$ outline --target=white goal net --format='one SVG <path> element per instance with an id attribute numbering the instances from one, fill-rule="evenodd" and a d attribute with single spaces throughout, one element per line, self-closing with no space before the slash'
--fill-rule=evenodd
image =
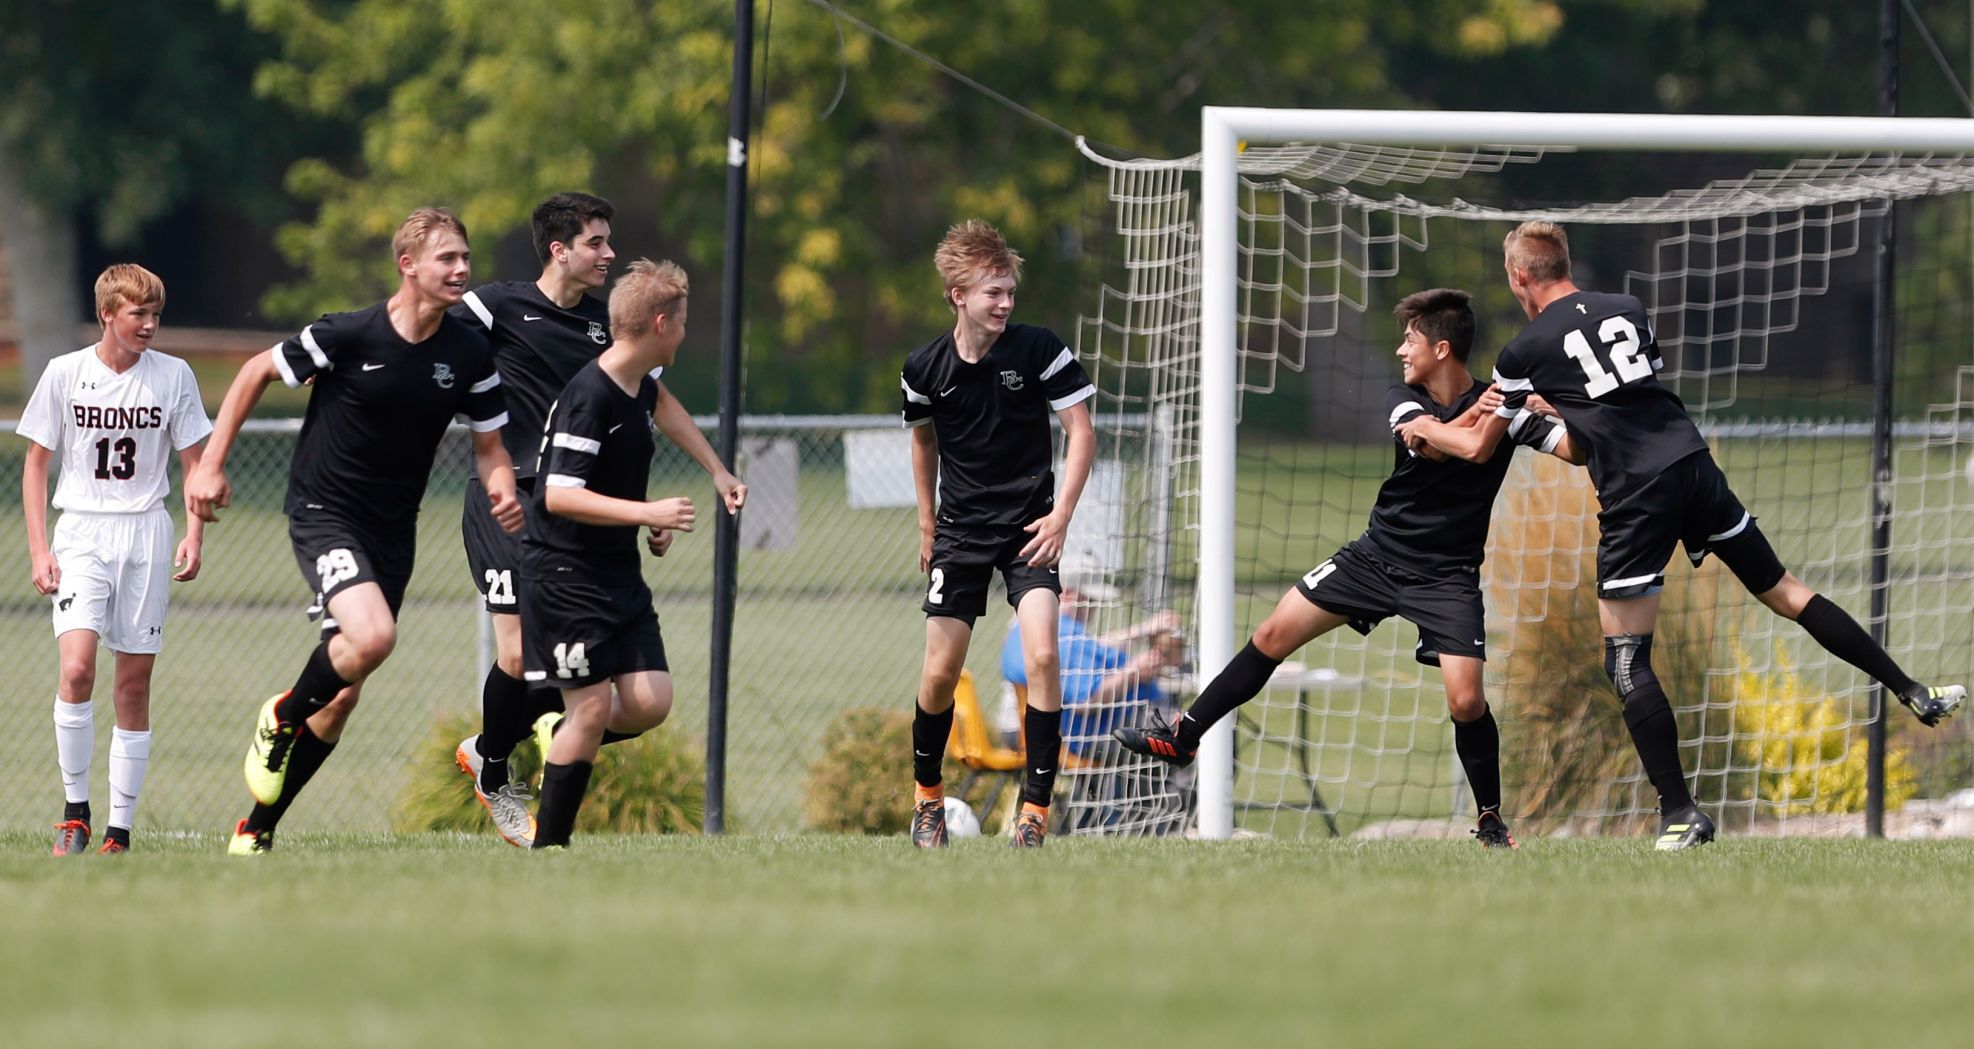
<path id="1" fill-rule="evenodd" d="M 1100 457 L 1127 477 L 1106 594 L 1091 629 L 1114 629 L 1159 607 L 1176 608 L 1192 629 L 1199 666 L 1164 677 L 1165 702 L 1183 705 L 1303 573 L 1361 533 L 1394 456 L 1381 402 L 1397 375 L 1392 305 L 1411 291 L 1454 286 L 1473 292 L 1482 330 L 1469 365 L 1479 377 L 1525 321 L 1502 279 L 1500 239 L 1516 222 L 1543 217 L 1568 227 L 1580 286 L 1634 294 L 1647 305 L 1667 366 L 1660 378 L 1682 397 L 1735 488 L 1793 572 L 1868 625 L 1877 617 L 1892 655 L 1922 681 L 1967 682 L 1974 664 L 1974 322 L 1974 137 L 1959 122 L 1867 121 L 1529 117 L 1498 132 L 1478 126 L 1490 114 L 1231 114 L 1217 124 L 1228 161 L 1236 133 L 1314 143 L 1241 146 L 1231 182 L 1202 189 L 1202 157 L 1121 161 L 1085 148 L 1104 210 L 1091 250 L 1101 275 L 1076 348 L 1099 382 Z M 1231 750 L 1203 750 L 1196 784 L 1089 739 L 1070 771 L 1075 829 L 1108 833 L 1249 830 L 1280 835 L 1465 833 L 1473 808 L 1455 759 L 1439 673 L 1412 660 L 1416 630 L 1393 619 L 1366 636 L 1342 630 L 1308 645 L 1233 722 Z M 1583 471 L 1521 452 L 1497 503 L 1483 579 L 1489 619 L 1487 690 L 1502 727 L 1505 807 L 1516 826 L 1536 833 L 1633 833 L 1655 808 L 1604 674 L 1595 609 L 1596 501 Z M 1871 682 L 1754 601 L 1712 560 L 1694 571 L 1674 556 L 1654 660 L 1680 718 L 1684 764 L 1697 799 L 1736 833 L 1859 833 L 1864 823 Z M 1974 752 L 1964 722 L 1926 731 L 1893 705 L 1886 770 L 1889 825 L 1967 783 Z M 1897 227 L 1892 369 L 1874 374 L 1874 259 L 1882 223 Z M 1874 427 L 1889 433 L 1889 477 L 1874 485 Z M 1301 116 L 1398 144 L 1351 146 Z M 1873 543 L 1874 503 L 1889 512 L 1889 544 Z M 1507 144 L 1430 146 L 1459 136 Z M 1421 130 L 1385 133 L 1413 117 Z"/>

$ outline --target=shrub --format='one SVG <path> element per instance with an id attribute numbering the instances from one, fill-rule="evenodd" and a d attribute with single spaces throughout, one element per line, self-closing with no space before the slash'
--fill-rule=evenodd
<path id="1" fill-rule="evenodd" d="M 854 708 L 843 711 L 826 728 L 821 740 L 821 752 L 809 768 L 805 800 L 805 816 L 810 826 L 823 831 L 879 835 L 903 833 L 909 829 L 912 770 L 911 711 L 898 709 Z M 943 774 L 949 783 L 957 782 L 958 768 L 948 760 Z"/>
<path id="2" fill-rule="evenodd" d="M 1845 726 L 1848 718 L 1833 698 L 1815 693 L 1798 676 L 1785 648 L 1776 647 L 1774 672 L 1762 674 L 1737 642 L 1732 694 L 1737 754 L 1756 769 L 1756 795 L 1782 814 L 1863 812 L 1866 804 L 1868 743 L 1863 733 L 1850 733 Z M 1918 788 L 1904 750 L 1887 749 L 1885 776 L 1885 809 L 1897 810 Z"/>
<path id="3" fill-rule="evenodd" d="M 704 747 L 698 741 L 662 727 L 633 740 L 606 746 L 600 751 L 576 826 L 581 833 L 699 833 L 703 830 L 705 806 Z M 393 809 L 393 828 L 400 831 L 459 831 L 492 834 L 492 825 L 452 758 L 459 741 L 479 731 L 475 712 L 442 712 L 414 752 L 412 777 Z M 541 765 L 535 745 L 524 741 L 511 756 L 511 774 L 517 782 L 532 782 Z"/>

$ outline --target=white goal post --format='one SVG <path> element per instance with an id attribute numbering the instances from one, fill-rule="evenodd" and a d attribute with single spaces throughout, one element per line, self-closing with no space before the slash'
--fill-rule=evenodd
<path id="1" fill-rule="evenodd" d="M 1201 114 L 1199 483 L 1197 649 L 1200 675 L 1208 678 L 1229 663 L 1236 643 L 1235 592 L 1236 421 L 1238 412 L 1239 157 L 1246 144 L 1314 143 L 1398 147 L 1539 147 L 1592 150 L 1974 153 L 1974 120 L 1776 116 L 1727 116 L 1315 110 L 1204 107 Z M 1234 826 L 1232 717 L 1206 734 L 1199 756 L 1198 831 L 1202 838 L 1228 838 Z"/>

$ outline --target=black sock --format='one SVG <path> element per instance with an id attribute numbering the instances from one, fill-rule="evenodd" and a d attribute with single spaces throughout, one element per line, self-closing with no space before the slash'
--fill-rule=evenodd
<path id="1" fill-rule="evenodd" d="M 90 804 L 87 800 L 79 802 L 65 802 L 63 820 L 79 820 L 86 824 L 91 824 L 91 811 Z"/>
<path id="2" fill-rule="evenodd" d="M 606 728 L 599 744 L 604 746 L 636 739 L 641 736 L 643 732 L 629 733 L 620 732 Z"/>
<path id="3" fill-rule="evenodd" d="M 1826 650 L 1875 679 L 1896 695 L 1905 695 L 1917 685 L 1856 620 L 1836 604 L 1818 594 L 1813 595 L 1797 618 L 1798 624 Z"/>
<path id="4" fill-rule="evenodd" d="M 1456 750 L 1480 811 L 1498 811 L 1500 807 L 1499 735 L 1497 723 L 1490 708 L 1485 708 L 1481 717 L 1469 722 L 1454 721 L 1454 739 Z"/>
<path id="5" fill-rule="evenodd" d="M 930 788 L 942 783 L 942 762 L 949 738 L 954 716 L 953 707 L 939 714 L 929 713 L 916 703 L 912 728 L 914 778 L 918 786 Z"/>
<path id="6" fill-rule="evenodd" d="M 1061 749 L 1061 710 L 1045 711 L 1027 705 L 1024 715 L 1027 766 L 1022 794 L 1024 803 L 1047 807 L 1051 801 Z"/>
<path id="7" fill-rule="evenodd" d="M 1641 684 L 1624 702 L 1625 721 L 1648 778 L 1660 796 L 1662 814 L 1669 814 L 1691 806 L 1693 802 L 1685 782 L 1679 752 L 1678 729 L 1675 716 L 1661 687 L 1655 679 Z"/>
<path id="8" fill-rule="evenodd" d="M 256 803 L 246 822 L 246 830 L 253 833 L 274 829 L 300 792 L 326 760 L 337 744 L 321 740 L 304 724 L 297 735 L 290 754 L 288 768 L 281 795 L 273 806 Z"/>
<path id="9" fill-rule="evenodd" d="M 581 761 L 568 764 L 547 763 L 544 767 L 537 817 L 537 831 L 533 847 L 537 849 L 569 844 L 578 812 L 588 785 L 593 767 L 591 763 Z"/>
<path id="10" fill-rule="evenodd" d="M 521 680 L 510 676 L 496 664 L 490 667 L 483 684 L 482 699 L 483 729 L 478 741 L 478 749 L 481 756 L 492 761 L 505 762 L 515 747 L 531 733 L 533 721 L 533 704 L 528 686 Z"/>
<path id="11" fill-rule="evenodd" d="M 329 656 L 329 641 L 325 639 L 315 649 L 288 694 L 276 707 L 277 716 L 285 725 L 303 721 L 333 700 L 338 693 L 352 684 L 338 675 Z"/>
<path id="12" fill-rule="evenodd" d="M 105 832 L 104 837 L 105 841 L 114 841 L 128 849 L 130 840 L 130 828 L 111 826 Z"/>
<path id="13" fill-rule="evenodd" d="M 1226 715 L 1258 694 L 1281 662 L 1264 654 L 1250 640 L 1202 691 L 1195 701 L 1181 716 L 1176 726 L 1180 749 L 1185 752 L 1195 751 L 1204 732 Z"/>

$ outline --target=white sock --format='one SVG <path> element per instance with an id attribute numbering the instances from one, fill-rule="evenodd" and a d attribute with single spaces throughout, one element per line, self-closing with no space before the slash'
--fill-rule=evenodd
<path id="1" fill-rule="evenodd" d="M 111 808 L 108 826 L 127 830 L 131 827 L 137 802 L 146 773 L 152 735 L 150 731 L 129 731 L 119 727 L 113 729 L 113 740 L 110 748 L 108 777 L 110 789 Z"/>
<path id="2" fill-rule="evenodd" d="M 88 778 L 93 749 L 93 704 L 88 701 L 77 704 L 66 703 L 58 698 L 55 702 L 53 716 L 56 729 L 57 752 L 66 801 L 70 803 L 82 803 L 89 801 Z"/>

